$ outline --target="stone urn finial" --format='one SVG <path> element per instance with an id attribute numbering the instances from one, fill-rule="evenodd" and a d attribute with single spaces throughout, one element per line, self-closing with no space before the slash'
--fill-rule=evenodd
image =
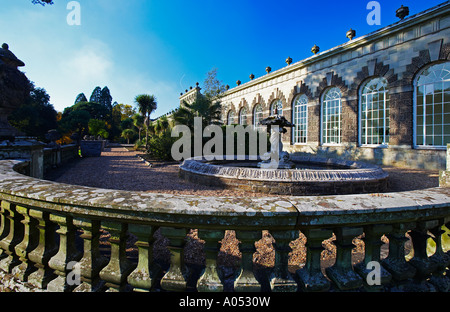
<path id="1" fill-rule="evenodd" d="M 241 81 L 239 80 L 237 80 L 236 84 L 239 86 L 241 83 Z"/>
<path id="2" fill-rule="evenodd" d="M 229 90 L 230 88 L 231 87 L 227 84 L 225 87 L 226 90 Z"/>
<path id="3" fill-rule="evenodd" d="M 255 77 L 253 73 L 249 76 L 250 80 L 253 80 Z"/>
<path id="4" fill-rule="evenodd" d="M 286 65 L 290 65 L 292 63 L 292 59 L 293 58 L 289 57 L 284 61 L 288 64 Z"/>
<path id="5" fill-rule="evenodd" d="M 269 66 L 267 67 L 266 68 L 266 72 L 269 74 L 271 71 L 272 70 L 270 66 Z"/>
<path id="6" fill-rule="evenodd" d="M 356 35 L 356 31 L 351 28 L 350 29 L 348 32 L 347 30 L 346 37 L 350 39 L 348 40 L 352 40 Z"/>
<path id="7" fill-rule="evenodd" d="M 409 15 L 409 7 L 404 7 L 402 4 L 400 8 L 396 10 L 396 16 L 402 20 L 407 16 Z"/>
<path id="8" fill-rule="evenodd" d="M 319 46 L 315 45 L 314 45 L 311 50 L 311 51 L 313 54 L 317 54 L 320 50 Z"/>

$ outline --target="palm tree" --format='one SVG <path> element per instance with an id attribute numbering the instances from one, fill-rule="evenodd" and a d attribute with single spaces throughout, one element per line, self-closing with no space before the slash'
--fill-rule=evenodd
<path id="1" fill-rule="evenodd" d="M 154 95 L 142 94 L 137 96 L 136 95 L 135 102 L 138 106 L 139 113 L 143 116 L 145 117 L 146 131 L 146 147 L 148 150 L 148 138 L 149 134 L 148 130 L 150 122 L 150 117 L 151 113 L 155 111 L 157 107 L 157 103 L 156 98 Z"/>
<path id="2" fill-rule="evenodd" d="M 122 137 L 126 139 L 127 139 L 127 144 L 131 143 L 130 142 L 130 138 L 131 140 L 135 134 L 134 130 L 130 129 L 126 129 L 122 131 L 121 136 Z"/>
<path id="3" fill-rule="evenodd" d="M 192 131 L 194 127 L 194 117 L 203 117 L 203 128 L 207 126 L 212 124 L 217 125 L 221 125 L 221 105 L 220 101 L 214 100 L 210 98 L 204 97 L 198 97 L 193 103 L 189 104 L 185 102 L 181 105 L 179 109 L 173 114 L 174 120 L 176 124 L 182 124 L 188 126 Z"/>
<path id="4" fill-rule="evenodd" d="M 139 141 L 141 141 L 141 132 L 144 127 L 144 125 L 145 117 L 139 114 L 136 114 L 132 116 L 133 121 L 133 125 L 138 129 Z"/>

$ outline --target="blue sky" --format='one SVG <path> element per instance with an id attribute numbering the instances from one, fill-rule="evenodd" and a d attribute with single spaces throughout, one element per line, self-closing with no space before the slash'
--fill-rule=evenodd
<path id="1" fill-rule="evenodd" d="M 158 98 L 158 108 L 152 117 L 156 117 L 179 106 L 179 94 L 197 82 L 201 85 L 208 71 L 217 67 L 219 79 L 233 87 L 238 79 L 246 83 L 251 72 L 257 77 L 265 75 L 265 68 L 270 65 L 274 71 L 285 66 L 285 59 L 289 56 L 296 62 L 312 55 L 310 49 L 315 43 L 324 51 L 348 41 L 344 34 L 351 28 L 355 29 L 357 38 L 398 21 L 394 11 L 402 5 L 409 6 L 411 16 L 445 1 L 378 0 L 381 10 L 381 25 L 368 25 L 366 19 L 370 11 L 366 7 L 369 1 L 363 0 L 341 1 L 230 0 L 226 1 L 201 0 L 193 1 L 170 0 L 79 0 L 81 11 L 81 26 L 71 26 L 66 22 L 67 16 L 71 11 L 67 9 L 68 0 L 54 0 L 55 4 L 51 6 L 32 5 L 31 0 L 1 0 L 0 21 L 0 41 L 8 43 L 12 52 L 27 65 L 22 69 L 36 86 L 45 88 L 51 97 L 51 102 L 58 111 L 72 105 L 77 95 L 83 91 L 88 98 L 96 86 L 108 86 L 115 102 L 133 105 L 135 96 L 142 93 L 153 94 Z"/>

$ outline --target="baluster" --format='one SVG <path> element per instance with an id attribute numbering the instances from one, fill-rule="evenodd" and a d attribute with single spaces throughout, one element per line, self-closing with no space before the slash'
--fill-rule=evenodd
<path id="1" fill-rule="evenodd" d="M 332 236 L 332 231 L 327 229 L 306 229 L 301 231 L 307 237 L 306 248 L 306 265 L 301 269 L 297 270 L 296 274 L 299 278 L 301 287 L 303 291 L 320 292 L 328 291 L 330 287 L 330 282 L 323 274 L 321 270 L 321 254 L 323 250 L 322 242 Z"/>
<path id="2" fill-rule="evenodd" d="M 217 264 L 217 257 L 220 250 L 220 241 L 224 236 L 225 231 L 221 230 L 209 230 L 199 229 L 199 237 L 205 241 L 205 245 L 204 248 L 206 256 L 206 265 L 205 270 L 203 274 L 199 279 L 197 283 L 197 290 L 200 292 L 222 292 L 224 288 L 221 280 L 219 276 Z"/>
<path id="3" fill-rule="evenodd" d="M 161 287 L 165 290 L 170 291 L 174 291 L 178 292 L 187 290 L 187 283 L 185 278 L 183 274 L 185 269 L 184 262 L 184 252 L 183 250 L 186 243 L 186 236 L 188 232 L 186 228 L 170 228 L 164 227 L 160 229 L 162 235 L 169 239 L 169 243 L 168 248 L 171 253 L 171 261 L 169 269 L 164 276 L 161 281 Z"/>
<path id="4" fill-rule="evenodd" d="M 414 250 L 414 257 L 408 262 L 416 268 L 416 277 L 422 279 L 427 279 L 436 268 L 436 264 L 429 260 L 427 253 L 427 240 L 432 237 L 427 234 L 427 229 L 430 224 L 433 228 L 439 224 L 437 220 L 430 223 L 430 221 L 426 222 L 421 222 L 417 224 L 417 228 L 410 231 L 409 235 L 411 236 L 413 246 Z"/>
<path id="5" fill-rule="evenodd" d="M 262 231 L 236 231 L 236 236 L 240 242 L 240 250 L 242 254 L 242 260 L 241 271 L 240 275 L 236 280 L 234 284 L 234 290 L 237 292 L 261 292 L 261 285 L 255 277 L 253 270 L 253 255 L 256 251 L 255 242 L 262 238 Z"/>
<path id="6" fill-rule="evenodd" d="M 389 240 L 389 254 L 387 258 L 382 261 L 383 267 L 392 275 L 393 279 L 401 289 L 403 284 L 413 277 L 415 276 L 416 270 L 413 266 L 406 261 L 405 256 L 405 243 L 409 240 L 405 236 L 407 229 L 415 226 L 415 223 L 402 223 L 394 225 L 392 231 L 387 236 Z"/>
<path id="7" fill-rule="evenodd" d="M 56 255 L 51 258 L 48 263 L 49 267 L 53 269 L 57 277 L 48 283 L 47 289 L 52 292 L 69 292 L 78 286 L 74 280 L 67 278 L 72 271 L 74 262 L 78 261 L 83 255 L 77 250 L 75 245 L 76 229 L 73 223 L 73 219 L 71 216 L 50 214 L 50 221 L 51 221 L 59 225 L 59 229 L 55 232 L 59 234 L 59 249 Z"/>
<path id="8" fill-rule="evenodd" d="M 42 289 L 46 289 L 49 282 L 56 277 L 53 270 L 48 265 L 48 261 L 58 252 L 58 247 L 55 240 L 56 224 L 50 221 L 50 213 L 32 209 L 31 209 L 30 208 L 29 215 L 38 221 L 36 227 L 38 231 L 39 242 L 37 247 L 29 253 L 28 257 L 30 261 L 34 262 L 37 269 L 34 273 L 30 274 L 27 282 L 34 286 Z"/>
<path id="9" fill-rule="evenodd" d="M 5 201 L 2 201 L 1 206 L 2 204 L 3 211 L 7 213 L 5 222 L 10 224 L 4 228 L 9 228 L 9 232 L 0 242 L 0 246 L 3 250 L 2 258 L 3 258 L 0 262 L 0 269 L 1 269 L 8 273 L 11 273 L 13 268 L 21 263 L 18 257 L 15 252 L 15 246 L 21 242 L 23 238 L 24 232 L 23 224 L 21 222 L 23 216 L 16 212 L 16 207 L 15 205 Z"/>
<path id="10" fill-rule="evenodd" d="M 439 220 L 439 222 L 437 226 L 429 230 L 434 236 L 433 240 L 435 241 L 436 246 L 436 250 L 434 254 L 430 257 L 430 261 L 434 262 L 436 265 L 436 271 L 431 274 L 430 282 L 436 287 L 438 291 L 445 292 L 450 292 L 450 277 L 445 275 L 446 269 L 450 264 L 450 254 L 444 252 L 443 248 L 442 239 L 442 235 L 447 232 L 443 228 L 443 220 Z"/>
<path id="11" fill-rule="evenodd" d="M 154 234 L 158 228 L 153 226 L 132 224 L 130 227 L 130 232 L 136 236 L 138 240 L 135 244 L 138 249 L 138 263 L 136 268 L 128 277 L 128 283 L 134 287 L 134 291 L 147 292 L 151 290 L 154 286 L 156 281 L 160 276 L 162 269 L 153 259 Z"/>
<path id="12" fill-rule="evenodd" d="M 429 259 L 427 252 L 427 241 L 431 236 L 427 234 L 427 229 L 430 225 L 431 227 L 437 226 L 438 220 L 434 221 L 418 222 L 416 229 L 411 230 L 409 234 L 411 237 L 414 250 L 414 255 L 412 259 L 410 259 L 409 263 L 416 268 L 416 273 L 413 286 L 415 289 L 427 291 L 431 290 L 435 290 L 433 286 L 425 281 L 430 277 L 432 272 L 436 270 L 437 264 Z"/>
<path id="13" fill-rule="evenodd" d="M 9 235 L 10 230 L 9 225 L 10 227 L 10 223 L 7 217 L 9 214 L 8 210 L 4 208 L 8 205 L 9 205 L 6 201 L 1 201 L 0 204 L 0 241 L 4 239 L 5 237 Z M 0 244 L 0 260 L 4 258 L 6 255 Z"/>
<path id="14" fill-rule="evenodd" d="M 29 208 L 18 206 L 16 206 L 16 211 L 24 217 L 22 221 L 24 225 L 24 233 L 22 242 L 18 244 L 15 248 L 15 252 L 21 262 L 21 264 L 17 266 L 12 270 L 12 274 L 17 278 L 18 278 L 22 281 L 27 281 L 29 275 L 36 270 L 36 268 L 31 260 L 30 262 L 28 258 L 29 253 L 37 247 L 39 243 L 39 231 L 37 227 L 38 221 L 29 215 Z"/>
<path id="15" fill-rule="evenodd" d="M 275 240 L 274 246 L 275 250 L 275 265 L 272 278 L 270 283 L 271 285 L 271 290 L 274 292 L 295 292 L 297 289 L 297 284 L 292 277 L 288 270 L 289 254 L 292 250 L 289 245 L 298 235 L 298 231 L 275 231 L 271 233 Z"/>
<path id="16" fill-rule="evenodd" d="M 81 275 L 81 285 L 75 288 L 73 292 L 94 292 L 103 291 L 105 282 L 100 279 L 99 274 L 100 270 L 108 264 L 108 259 L 102 256 L 101 256 L 99 248 L 100 226 L 100 221 L 78 218 L 74 220 L 74 225 L 82 229 L 84 233 L 80 236 L 83 240 L 83 256 L 78 264 L 79 272 Z"/>
<path id="17" fill-rule="evenodd" d="M 352 260 L 352 249 L 355 247 L 352 242 L 353 238 L 362 234 L 364 229 L 357 227 L 343 227 L 335 230 L 336 240 L 336 261 L 334 265 L 326 269 L 326 274 L 336 285 L 341 290 L 351 290 L 359 288 L 363 285 L 361 277 L 353 271 Z"/>
<path id="18" fill-rule="evenodd" d="M 447 235 L 445 242 L 446 241 L 447 243 L 445 245 L 447 249 L 447 250 L 446 254 L 450 256 L 450 242 L 449 244 L 450 233 L 446 234 L 443 235 Z M 448 266 L 446 270 L 446 277 L 449 278 L 450 278 L 450 266 Z M 445 225 L 446 229 L 450 229 L 450 222 L 446 222 Z M 446 218 L 446 221 L 448 221 L 448 218 Z"/>
<path id="19" fill-rule="evenodd" d="M 384 290 L 384 286 L 390 283 L 392 278 L 391 274 L 385 269 L 381 265 L 381 246 L 384 244 L 381 240 L 381 236 L 391 231 L 393 227 L 390 225 L 369 225 L 364 228 L 365 236 L 363 240 L 365 244 L 365 256 L 363 261 L 354 266 L 355 271 L 363 277 L 364 285 L 365 289 L 369 291 L 380 291 Z M 374 267 L 367 265 L 371 262 L 376 262 L 379 269 L 379 278 L 380 285 L 370 285 L 367 283 L 368 279 L 368 275 L 372 273 Z"/>
<path id="20" fill-rule="evenodd" d="M 109 287 L 108 292 L 130 291 L 130 287 L 127 283 L 127 276 L 135 269 L 136 265 L 131 262 L 127 257 L 126 252 L 126 247 L 128 236 L 128 226 L 126 223 L 104 222 L 101 226 L 111 234 L 109 240 L 111 247 L 111 257 L 107 266 L 100 271 L 100 278 L 106 282 L 106 286 Z"/>

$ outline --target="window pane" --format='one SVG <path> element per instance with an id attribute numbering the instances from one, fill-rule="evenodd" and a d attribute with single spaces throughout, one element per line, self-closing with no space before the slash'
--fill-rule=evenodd
<path id="1" fill-rule="evenodd" d="M 361 105 L 360 115 L 361 123 L 361 144 L 387 144 L 389 141 L 389 95 L 387 91 L 387 81 L 383 78 L 376 78 L 367 82 L 362 88 L 361 95 L 361 99 L 363 99 L 364 105 Z"/>
<path id="2" fill-rule="evenodd" d="M 417 78 L 416 99 L 416 144 L 421 145 L 427 145 L 442 146 L 446 144 L 447 138 L 450 134 L 449 129 L 446 125 L 450 124 L 450 62 L 446 62 L 430 66 L 424 70 Z M 426 125 L 424 130 L 422 126 L 424 120 Z M 425 129 L 425 140 L 422 136 Z M 422 97 L 425 93 L 425 98 Z"/>

